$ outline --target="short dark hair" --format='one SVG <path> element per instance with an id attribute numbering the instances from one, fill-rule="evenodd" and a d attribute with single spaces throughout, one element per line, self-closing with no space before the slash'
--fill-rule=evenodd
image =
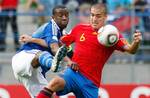
<path id="1" fill-rule="evenodd" d="M 58 5 L 54 7 L 52 11 L 53 16 L 55 14 L 57 9 L 66 9 L 68 8 L 63 5 Z"/>
<path id="2" fill-rule="evenodd" d="M 103 12 L 106 16 L 107 14 L 107 8 L 106 4 L 100 3 L 99 3 L 92 5 L 92 7 L 90 8 L 100 9 L 102 13 Z"/>

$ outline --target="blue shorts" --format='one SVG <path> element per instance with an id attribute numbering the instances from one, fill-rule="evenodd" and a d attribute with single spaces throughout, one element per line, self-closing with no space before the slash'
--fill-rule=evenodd
<path id="1" fill-rule="evenodd" d="M 88 79 L 79 72 L 76 72 L 71 69 L 72 68 L 67 68 L 64 73 L 59 75 L 61 77 L 65 80 L 66 84 L 65 85 L 64 90 L 57 92 L 56 93 L 58 96 L 67 94 L 71 92 L 73 92 L 75 94 L 76 98 L 98 98 L 98 87 L 94 84 L 93 83 L 93 82 Z"/>

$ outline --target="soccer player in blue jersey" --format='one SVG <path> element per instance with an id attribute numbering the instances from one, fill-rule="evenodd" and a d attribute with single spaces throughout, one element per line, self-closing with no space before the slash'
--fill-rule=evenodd
<path id="1" fill-rule="evenodd" d="M 35 31 L 32 35 L 32 37 L 31 37 L 27 35 L 22 35 L 19 39 L 23 42 L 25 42 L 18 52 L 13 56 L 12 61 L 12 66 L 14 74 L 16 79 L 23 84 L 29 93 L 31 97 L 31 98 L 35 98 L 36 96 L 43 87 L 48 84 L 47 80 L 45 78 L 45 73 L 50 69 L 55 72 L 58 68 L 58 66 L 52 66 L 52 63 L 53 57 L 55 54 L 59 48 L 60 46 L 59 38 L 63 35 L 63 29 L 66 28 L 67 25 L 69 20 L 69 13 L 67 8 L 63 6 L 57 6 L 53 9 L 52 18 L 50 21 L 50 22 L 44 24 Z M 56 54 L 56 55 L 60 55 L 58 54 Z M 61 56 L 62 55 L 58 56 L 61 57 Z M 66 48 L 61 48 L 64 49 Z"/>

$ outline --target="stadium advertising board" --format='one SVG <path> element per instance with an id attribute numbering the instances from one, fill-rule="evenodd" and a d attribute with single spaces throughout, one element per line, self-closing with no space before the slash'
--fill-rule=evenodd
<path id="1" fill-rule="evenodd" d="M 99 90 L 99 98 L 150 98 L 150 85 L 102 85 Z M 27 92 L 23 86 L 21 85 L 0 85 L 0 98 L 30 98 Z M 76 98 L 73 96 L 74 95 L 70 93 L 70 94 L 63 96 L 60 97 L 56 96 L 54 97 L 57 98 Z"/>

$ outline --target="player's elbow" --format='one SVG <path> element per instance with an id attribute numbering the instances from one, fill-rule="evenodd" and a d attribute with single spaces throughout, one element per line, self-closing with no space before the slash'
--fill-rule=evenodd
<path id="1" fill-rule="evenodd" d="M 136 54 L 137 50 L 133 49 L 129 49 L 126 51 L 130 54 Z"/>
<path id="2" fill-rule="evenodd" d="M 133 49 L 129 47 L 127 47 L 126 46 L 125 51 L 130 54 L 134 54 L 138 51 L 135 49 Z"/>
<path id="3" fill-rule="evenodd" d="M 133 55 L 136 54 L 136 51 L 130 51 L 129 53 Z"/>

